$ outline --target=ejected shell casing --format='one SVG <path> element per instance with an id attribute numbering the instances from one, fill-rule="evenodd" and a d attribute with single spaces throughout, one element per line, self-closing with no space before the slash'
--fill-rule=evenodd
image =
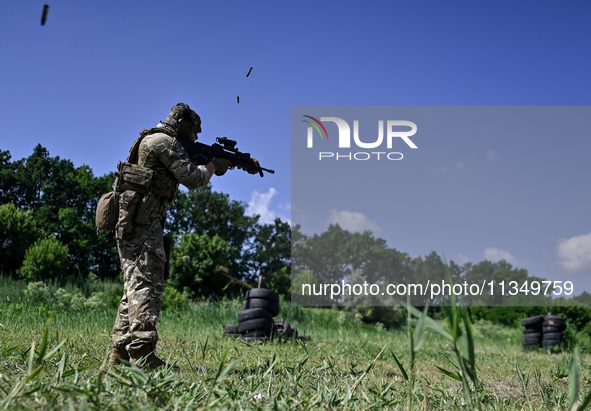
<path id="1" fill-rule="evenodd" d="M 47 18 L 48 10 L 49 7 L 48 4 L 45 4 L 43 8 L 41 23 L 42 27 L 45 23 Z"/>

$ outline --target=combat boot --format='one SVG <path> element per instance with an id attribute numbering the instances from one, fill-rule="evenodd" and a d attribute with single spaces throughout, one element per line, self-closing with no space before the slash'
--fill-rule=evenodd
<path id="1" fill-rule="evenodd" d="M 130 361 L 130 357 L 127 351 L 123 348 L 114 347 L 110 357 L 109 362 L 112 364 L 117 364 L 121 363 L 117 360 L 121 359 L 126 361 Z"/>
<path id="2" fill-rule="evenodd" d="M 156 356 L 154 352 L 150 346 L 147 345 L 142 347 L 138 350 L 133 352 L 130 357 L 130 363 L 137 364 L 141 367 L 145 367 L 151 370 L 155 370 L 164 367 L 170 367 L 167 363 L 158 357 Z M 179 368 L 174 365 L 172 369 L 178 372 Z"/>

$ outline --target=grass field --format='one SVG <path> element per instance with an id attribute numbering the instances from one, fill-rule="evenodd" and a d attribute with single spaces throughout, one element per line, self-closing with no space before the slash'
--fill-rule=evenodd
<path id="1" fill-rule="evenodd" d="M 426 318 L 412 321 L 412 343 L 407 328 L 390 331 L 356 322 L 337 310 L 308 309 L 282 304 L 280 317 L 297 326 L 299 332 L 311 335 L 314 340 L 300 343 L 293 341 L 247 344 L 222 337 L 222 324 L 237 322 L 236 314 L 242 308 L 241 301 L 198 304 L 164 311 L 159 321 L 158 355 L 180 367 L 180 371 L 145 372 L 133 366 L 112 366 L 105 363 L 110 350 L 110 332 L 115 316 L 115 309 L 82 310 L 72 313 L 27 302 L 22 283 L 4 281 L 0 294 L 0 409 L 83 409 L 106 410 L 165 409 L 169 410 L 214 409 L 344 409 L 348 410 L 397 409 L 565 410 L 572 404 L 577 408 L 591 389 L 590 356 L 584 352 L 550 354 L 543 352 L 521 353 L 521 330 L 482 323 L 472 324 L 471 333 L 465 330 L 455 344 L 435 328 L 445 327 L 444 322 L 431 322 Z"/>

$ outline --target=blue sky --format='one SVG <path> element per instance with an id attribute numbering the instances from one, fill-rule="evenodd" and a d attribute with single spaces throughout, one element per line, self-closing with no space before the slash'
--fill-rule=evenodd
<path id="1" fill-rule="evenodd" d="M 213 180 L 213 187 L 253 206 L 266 220 L 277 214 L 290 219 L 291 173 L 306 168 L 307 164 L 290 164 L 290 111 L 292 106 L 581 106 L 591 103 L 591 2 L 507 1 L 486 2 L 389 1 L 359 2 L 338 1 L 310 2 L 196 2 L 192 1 L 88 2 L 57 0 L 50 2 L 46 25 L 39 25 L 44 2 L 3 1 L 0 7 L 0 114 L 3 126 L 0 149 L 9 150 L 15 160 L 28 156 L 39 142 L 54 156 L 71 159 L 76 166 L 88 164 L 98 176 L 114 170 L 117 161 L 123 160 L 139 131 L 163 121 L 171 107 L 182 100 L 202 115 L 203 131 L 199 140 L 210 144 L 217 135 L 239 140 L 238 147 L 258 158 L 263 166 L 276 170 L 276 174 L 261 178 L 236 170 Z M 581 159 L 579 151 L 573 160 L 565 150 L 561 158 L 555 158 L 555 194 L 539 198 L 540 212 L 548 218 L 530 236 L 545 239 L 544 247 L 527 240 L 527 235 L 486 238 L 498 222 L 481 216 L 482 233 L 475 238 L 452 240 L 467 249 L 447 251 L 448 258 L 459 260 L 458 255 L 476 262 L 485 258 L 487 248 L 497 250 L 496 256 L 506 253 L 531 271 L 550 268 L 565 275 L 575 275 L 564 268 L 558 255 L 560 238 L 580 245 L 582 273 L 591 271 L 585 260 L 591 240 L 590 195 L 583 176 L 574 179 L 566 170 Z M 453 158 L 433 163 L 433 169 L 445 168 L 451 189 L 436 191 L 443 204 L 453 204 L 458 195 L 481 199 L 517 169 L 505 168 L 483 180 L 480 174 L 464 172 L 481 160 L 486 164 L 486 150 L 480 159 L 459 147 Z M 524 142 L 514 156 L 534 155 L 550 157 L 560 141 Z M 530 192 L 514 187 L 516 200 L 507 214 L 507 226 L 517 228 Z M 428 242 L 405 245 L 405 232 L 388 242 L 413 256 L 428 254 L 434 247 Z M 502 153 L 511 151 L 506 144 L 491 148 L 499 168 L 510 160 Z M 547 182 L 531 172 L 529 180 L 533 192 L 542 193 Z M 462 220 L 451 206 L 445 210 L 451 219 Z M 517 167 L 520 158 L 511 158 L 511 167 Z M 425 185 L 422 190 L 436 190 L 437 186 Z M 590 171 L 581 164 L 577 172 Z"/>

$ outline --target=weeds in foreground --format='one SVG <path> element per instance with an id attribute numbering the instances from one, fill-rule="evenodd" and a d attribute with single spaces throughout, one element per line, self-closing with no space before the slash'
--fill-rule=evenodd
<path id="1" fill-rule="evenodd" d="M 408 324 L 407 330 L 385 331 L 358 323 L 337 321 L 339 311 L 307 309 L 282 305 L 282 316 L 315 338 L 312 342 L 275 342 L 259 345 L 221 338 L 221 323 L 233 321 L 240 304 L 203 304 L 187 310 L 164 312 L 160 331 L 163 342 L 158 348 L 182 369 L 178 372 L 168 369 L 150 373 L 130 364 L 111 366 L 105 363 L 110 346 L 108 333 L 115 313 L 51 313 L 51 329 L 36 306 L 12 306 L 0 302 L 0 410 L 52 409 L 246 409 L 317 409 L 364 410 L 368 409 L 501 410 L 584 410 L 591 404 L 591 377 L 588 367 L 580 367 L 590 359 L 587 353 L 552 355 L 542 351 L 522 354 L 515 337 L 517 330 L 484 324 L 472 324 L 465 308 L 452 306 L 447 312 L 443 323 L 428 316 L 428 308 L 420 310 L 407 306 Z"/>

